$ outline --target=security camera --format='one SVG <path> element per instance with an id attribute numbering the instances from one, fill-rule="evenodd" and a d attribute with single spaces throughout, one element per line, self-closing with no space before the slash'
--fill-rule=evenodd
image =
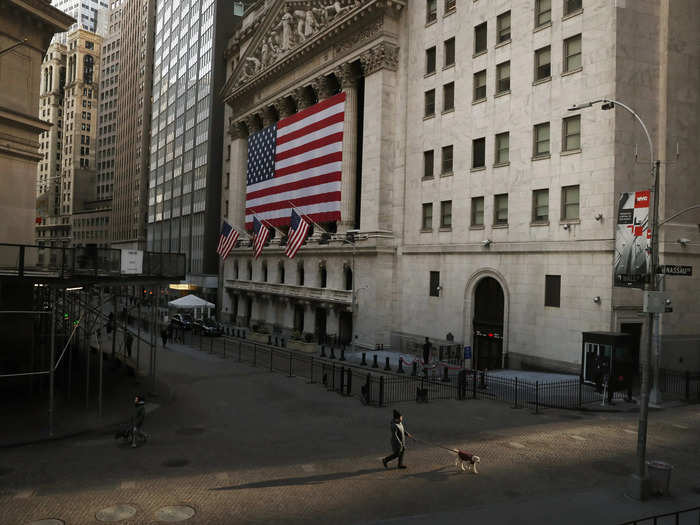
<path id="1" fill-rule="evenodd" d="M 482 245 L 485 247 L 489 247 L 492 241 L 490 239 L 486 239 L 482 241 Z"/>
<path id="2" fill-rule="evenodd" d="M 568 230 L 570 229 L 570 225 L 569 224 L 565 224 L 562 226 L 564 230 Z"/>
<path id="3" fill-rule="evenodd" d="M 684 247 L 689 243 L 690 243 L 690 239 L 685 238 L 681 238 L 676 241 Z"/>

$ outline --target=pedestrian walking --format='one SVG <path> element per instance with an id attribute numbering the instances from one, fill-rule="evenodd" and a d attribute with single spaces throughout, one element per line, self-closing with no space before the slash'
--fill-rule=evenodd
<path id="1" fill-rule="evenodd" d="M 143 426 L 145 419 L 145 398 L 141 395 L 136 395 L 134 399 L 134 413 L 132 431 L 132 440 L 131 447 L 136 448 L 138 439 L 145 441 L 148 436 L 143 430 Z"/>
<path id="2" fill-rule="evenodd" d="M 170 323 L 167 328 L 167 337 L 168 341 L 173 342 L 173 327 L 172 323 Z"/>
<path id="3" fill-rule="evenodd" d="M 162 331 L 161 329 L 161 336 L 164 349 L 166 346 L 167 341 L 168 337 L 168 332 L 166 327 L 163 327 Z"/>
<path id="4" fill-rule="evenodd" d="M 403 461 L 405 450 L 405 440 L 407 436 L 412 438 L 413 436 L 404 428 L 402 415 L 398 411 L 394 410 L 393 413 L 393 418 L 390 425 L 391 433 L 391 445 L 393 453 L 382 460 L 384 468 L 388 468 L 388 463 L 393 460 L 398 458 L 398 468 L 403 469 L 407 468 Z"/>
<path id="5" fill-rule="evenodd" d="M 127 356 L 130 358 L 132 354 L 132 350 L 133 338 L 132 334 L 129 332 L 127 332 L 125 340 L 126 352 L 127 350 Z"/>
<path id="6" fill-rule="evenodd" d="M 425 337 L 425 342 L 423 346 L 423 361 L 424 365 L 425 365 L 429 364 L 432 345 L 428 337 Z"/>

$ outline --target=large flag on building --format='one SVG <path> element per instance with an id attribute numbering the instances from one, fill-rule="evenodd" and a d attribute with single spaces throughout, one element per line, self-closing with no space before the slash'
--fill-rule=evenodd
<path id="1" fill-rule="evenodd" d="M 254 235 L 254 252 L 255 258 L 259 257 L 266 242 L 270 235 L 270 231 L 268 227 L 264 225 L 259 221 L 257 217 L 254 217 L 254 225 L 253 229 Z"/>
<path id="2" fill-rule="evenodd" d="M 291 218 L 286 251 L 286 255 L 290 258 L 294 258 L 294 257 L 306 238 L 310 227 L 309 223 L 296 212 L 296 210 L 292 210 Z"/>
<path id="3" fill-rule="evenodd" d="M 292 206 L 313 222 L 327 222 L 340 220 L 342 148 L 343 138 L 345 93 L 341 93 L 308 108 L 250 136 L 248 142 L 246 209 L 246 228 L 254 223 L 254 216 L 273 226 L 289 225 Z"/>
<path id="4" fill-rule="evenodd" d="M 221 230 L 217 251 L 221 258 L 225 260 L 236 243 L 239 237 L 239 233 L 228 223 L 224 220 Z"/>

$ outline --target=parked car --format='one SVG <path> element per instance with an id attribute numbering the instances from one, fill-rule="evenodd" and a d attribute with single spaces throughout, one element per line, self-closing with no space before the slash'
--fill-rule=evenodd
<path id="1" fill-rule="evenodd" d="M 193 323 L 191 315 L 187 314 L 174 314 L 171 321 L 173 325 L 179 328 L 183 328 L 186 330 L 192 329 Z"/>
<path id="2" fill-rule="evenodd" d="M 202 319 L 193 321 L 193 328 L 195 333 L 199 333 L 206 336 L 221 336 L 223 333 L 223 329 L 220 323 L 218 323 L 215 319 L 209 318 Z"/>

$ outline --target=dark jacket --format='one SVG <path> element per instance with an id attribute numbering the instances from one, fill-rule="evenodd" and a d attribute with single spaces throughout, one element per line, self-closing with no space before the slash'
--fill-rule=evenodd
<path id="1" fill-rule="evenodd" d="M 143 424 L 145 419 L 145 403 L 141 402 L 135 405 L 134 427 L 140 428 Z"/>
<path id="2" fill-rule="evenodd" d="M 405 448 L 405 443 L 406 431 L 404 427 L 403 423 L 397 421 L 393 419 L 391 421 L 391 446 L 393 451 L 397 453 Z"/>

